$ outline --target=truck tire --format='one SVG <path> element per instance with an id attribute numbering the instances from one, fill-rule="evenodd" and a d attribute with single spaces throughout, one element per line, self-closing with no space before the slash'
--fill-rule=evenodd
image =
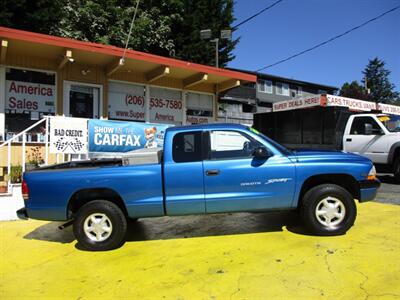
<path id="1" fill-rule="evenodd" d="M 400 183 L 400 156 L 395 159 L 393 167 L 394 167 L 394 177 L 396 182 L 399 183 Z"/>
<path id="2" fill-rule="evenodd" d="M 125 236 L 127 228 L 127 223 L 125 215 L 117 205 L 109 201 L 101 200 L 97 200 L 87 203 L 78 210 L 73 226 L 73 232 L 80 246 L 86 250 L 99 251 L 111 250 L 120 247 L 125 241 Z"/>
<path id="3" fill-rule="evenodd" d="M 305 225 L 313 234 L 327 236 L 344 234 L 354 223 L 357 212 L 355 202 L 351 194 L 343 188 L 334 184 L 323 184 L 315 187 L 306 192 L 303 198 L 300 210 L 301 217 Z"/>

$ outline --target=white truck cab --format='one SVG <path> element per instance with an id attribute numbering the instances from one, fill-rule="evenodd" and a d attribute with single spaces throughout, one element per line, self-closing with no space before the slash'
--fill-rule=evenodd
<path id="1" fill-rule="evenodd" d="M 400 181 L 400 118 L 392 117 L 386 114 L 357 114 L 350 116 L 346 125 L 343 137 L 343 150 L 346 151 L 356 153 L 367 157 L 373 161 L 378 166 L 385 167 L 389 172 L 393 172 L 397 181 Z"/>

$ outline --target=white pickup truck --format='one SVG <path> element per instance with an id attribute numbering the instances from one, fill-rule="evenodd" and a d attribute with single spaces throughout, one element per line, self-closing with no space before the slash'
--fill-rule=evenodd
<path id="1" fill-rule="evenodd" d="M 397 119 L 384 114 L 361 114 L 350 116 L 346 125 L 343 137 L 343 150 L 345 151 L 357 153 L 367 157 L 372 160 L 375 165 L 380 169 L 388 171 L 393 173 L 397 181 L 400 182 L 400 120 L 395 120 Z"/>
<path id="2" fill-rule="evenodd" d="M 310 107 L 294 107 L 293 103 L 286 106 L 281 105 L 282 110 L 268 113 L 256 114 L 254 118 L 254 127 L 261 132 L 289 148 L 294 149 L 304 148 L 341 150 L 356 153 L 369 158 L 374 164 L 379 172 L 392 173 L 399 184 L 400 182 L 400 114 L 383 113 L 373 110 L 367 113 L 356 111 L 348 107 L 340 106 L 318 105 Z M 360 101 L 362 105 L 366 101 Z"/>

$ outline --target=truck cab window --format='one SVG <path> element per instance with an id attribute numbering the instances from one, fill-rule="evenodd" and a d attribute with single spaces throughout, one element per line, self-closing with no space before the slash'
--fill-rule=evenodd
<path id="1" fill-rule="evenodd" d="M 252 156 L 253 151 L 259 146 L 261 146 L 261 143 L 242 134 L 242 133 L 234 131 L 211 131 L 210 136 L 210 159 L 221 159 L 242 158 L 246 158 Z"/>
<path id="2" fill-rule="evenodd" d="M 185 162 L 193 162 L 202 160 L 201 131 L 195 132 L 184 132 L 176 134 L 173 139 L 173 160 L 178 163 Z"/>
<path id="3" fill-rule="evenodd" d="M 369 117 L 355 117 L 353 121 L 353 123 L 351 127 L 350 134 L 355 135 L 365 135 L 365 124 L 371 124 L 372 126 L 372 131 L 374 134 L 378 134 L 382 133 L 382 131 L 380 127 L 373 118 Z"/>

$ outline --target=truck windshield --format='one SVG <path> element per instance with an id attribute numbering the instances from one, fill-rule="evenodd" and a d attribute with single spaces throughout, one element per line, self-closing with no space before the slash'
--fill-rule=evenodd
<path id="1" fill-rule="evenodd" d="M 384 115 L 386 116 L 379 116 L 378 118 L 390 132 L 400 132 L 400 116 L 396 115 L 392 115 L 390 116 Z"/>
<path id="2" fill-rule="evenodd" d="M 286 148 L 282 145 L 273 140 L 261 133 L 257 130 L 251 127 L 249 127 L 249 130 L 254 133 L 256 134 L 266 141 L 271 144 L 282 153 L 285 155 L 289 155 L 292 154 L 291 151 Z"/>

